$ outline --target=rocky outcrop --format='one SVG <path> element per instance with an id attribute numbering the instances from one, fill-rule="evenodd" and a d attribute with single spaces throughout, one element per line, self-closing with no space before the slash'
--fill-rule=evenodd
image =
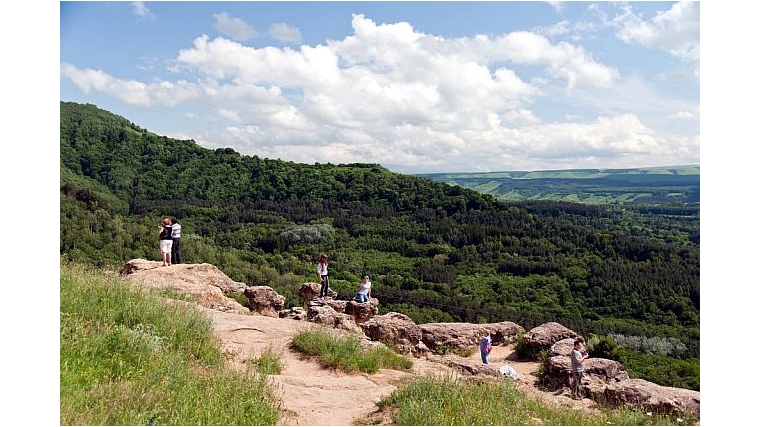
<path id="1" fill-rule="evenodd" d="M 300 307 L 292 307 L 289 309 L 280 310 L 278 314 L 278 318 L 288 318 L 294 320 L 307 320 L 307 312 L 304 308 Z"/>
<path id="2" fill-rule="evenodd" d="M 421 332 L 419 326 L 410 318 L 404 314 L 393 312 L 374 317 L 360 324 L 360 325 L 365 334 L 370 340 L 382 342 L 389 346 L 394 347 L 396 351 L 402 354 L 411 354 L 419 356 L 428 352 L 429 350 L 421 341 Z"/>
<path id="3" fill-rule="evenodd" d="M 302 284 L 301 288 L 299 289 L 298 294 L 302 300 L 307 302 L 319 297 L 320 292 L 321 288 L 321 284 L 313 282 L 308 282 Z M 334 299 L 338 296 L 337 292 L 333 291 L 332 289 L 328 289 L 328 296 L 330 299 Z"/>
<path id="4" fill-rule="evenodd" d="M 201 306 L 221 311 L 243 314 L 250 314 L 250 310 L 239 303 L 234 299 L 223 295 L 227 293 L 242 292 L 247 286 L 243 283 L 234 281 L 214 266 L 206 263 L 200 264 L 177 264 L 170 266 L 162 267 L 160 261 L 150 261 L 142 259 L 133 259 L 126 263 L 120 270 L 120 276 L 141 288 L 156 289 L 170 289 L 190 296 Z"/>
<path id="5" fill-rule="evenodd" d="M 367 321 L 378 314 L 378 310 L 379 302 L 377 298 L 371 298 L 366 302 L 358 302 L 354 300 L 347 301 L 344 307 L 344 311 L 345 313 L 353 316 L 356 323 L 361 324 Z"/>
<path id="6" fill-rule="evenodd" d="M 243 292 L 248 299 L 250 309 L 266 316 L 273 317 L 278 317 L 278 312 L 284 308 L 285 297 L 277 293 L 273 288 L 266 286 L 254 286 L 246 288 Z"/>
<path id="7" fill-rule="evenodd" d="M 512 322 L 505 321 L 505 322 L 483 324 L 463 323 L 429 323 L 419 325 L 422 334 L 421 340 L 428 348 L 437 353 L 444 353 L 450 350 L 454 350 L 471 349 L 479 344 L 479 337 L 478 332 L 480 328 L 485 328 L 490 331 L 494 345 L 514 341 L 519 334 L 524 332 L 524 328 Z"/>
<path id="8" fill-rule="evenodd" d="M 624 406 L 633 409 L 679 416 L 692 415 L 699 419 L 700 407 L 700 393 L 697 391 L 663 386 L 640 379 L 631 379 L 629 380 L 610 384 L 598 389 L 586 388 L 590 396 L 596 401 L 612 407 Z"/>
<path id="9" fill-rule="evenodd" d="M 328 305 L 323 305 L 316 303 L 312 303 L 308 306 L 307 313 L 307 319 L 312 322 L 322 324 L 331 327 L 355 332 L 363 336 L 364 334 L 361 328 L 355 323 L 353 316 L 343 313 L 339 313 Z"/>
<path id="10" fill-rule="evenodd" d="M 556 322 L 549 322 L 538 326 L 525 333 L 524 338 L 524 343 L 532 347 L 548 347 L 563 339 L 580 337 L 577 333 L 566 327 Z"/>
<path id="11" fill-rule="evenodd" d="M 641 410 L 673 415 L 691 415 L 699 419 L 700 401 L 700 392 L 663 386 L 640 379 L 631 379 L 620 362 L 602 358 L 589 358 L 584 361 L 584 375 L 581 385 L 581 393 L 599 403 L 612 407 L 624 406 L 636 410 Z M 575 338 L 566 338 L 552 344 L 545 366 L 546 379 L 551 389 L 558 389 L 570 386 L 571 366 L 570 354 Z"/>

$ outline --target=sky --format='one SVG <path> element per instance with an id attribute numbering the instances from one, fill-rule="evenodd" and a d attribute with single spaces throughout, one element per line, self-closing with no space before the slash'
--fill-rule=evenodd
<path id="1" fill-rule="evenodd" d="M 94 104 L 161 136 L 193 140 L 205 148 L 231 147 L 241 154 L 304 163 L 378 163 L 398 173 L 475 172 L 593 168 L 624 168 L 700 164 L 700 2 L 399 2 L 253 2 L 60 2 L 60 100 Z"/>

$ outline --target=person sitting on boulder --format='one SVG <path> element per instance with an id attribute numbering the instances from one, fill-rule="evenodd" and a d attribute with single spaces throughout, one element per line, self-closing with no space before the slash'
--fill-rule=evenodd
<path id="1" fill-rule="evenodd" d="M 365 275 L 363 278 L 363 282 L 360 284 L 356 294 L 354 300 L 361 303 L 369 301 L 371 297 L 371 284 L 369 276 Z"/>

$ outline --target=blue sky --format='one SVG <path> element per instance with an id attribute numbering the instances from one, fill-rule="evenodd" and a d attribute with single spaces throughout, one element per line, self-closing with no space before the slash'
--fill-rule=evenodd
<path id="1" fill-rule="evenodd" d="M 159 135 L 194 140 L 205 148 L 231 147 L 242 154 L 307 163 L 376 162 L 394 171 L 408 173 L 641 167 L 700 163 L 700 2 L 467 2 L 60 2 L 60 100 L 95 104 Z"/>

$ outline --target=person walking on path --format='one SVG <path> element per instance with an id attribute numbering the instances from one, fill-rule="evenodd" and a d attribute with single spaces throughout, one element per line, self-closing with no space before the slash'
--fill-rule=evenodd
<path id="1" fill-rule="evenodd" d="M 319 258 L 319 261 L 317 267 L 317 271 L 319 278 L 321 286 L 320 291 L 320 297 L 322 298 L 328 296 L 329 285 L 328 268 L 329 260 L 328 262 L 328 257 L 326 254 L 322 253 Z"/>
<path id="2" fill-rule="evenodd" d="M 363 278 L 363 282 L 360 284 L 356 294 L 354 300 L 361 303 L 367 302 L 371 297 L 371 285 L 370 278 L 367 274 Z"/>
<path id="3" fill-rule="evenodd" d="M 172 232 L 171 234 L 172 240 L 171 259 L 174 264 L 181 264 L 180 255 L 180 248 L 181 226 L 176 217 L 172 217 L 171 220 L 172 228 Z"/>
<path id="4" fill-rule="evenodd" d="M 171 266 L 172 238 L 172 233 L 171 218 L 165 217 L 162 222 L 158 230 L 160 247 L 162 262 L 162 266 Z"/>
<path id="5" fill-rule="evenodd" d="M 482 336 L 480 343 L 480 351 L 481 357 L 483 364 L 488 365 L 489 361 L 488 357 L 491 351 L 492 347 L 492 339 L 490 333 L 488 329 L 483 328 L 479 331 Z"/>
<path id="6" fill-rule="evenodd" d="M 576 339 L 574 342 L 574 347 L 570 354 L 571 362 L 571 371 L 572 375 L 571 380 L 571 397 L 577 400 L 581 399 L 580 386 L 584 371 L 583 361 L 588 358 L 588 355 L 583 347 L 583 343 L 582 339 Z"/>

